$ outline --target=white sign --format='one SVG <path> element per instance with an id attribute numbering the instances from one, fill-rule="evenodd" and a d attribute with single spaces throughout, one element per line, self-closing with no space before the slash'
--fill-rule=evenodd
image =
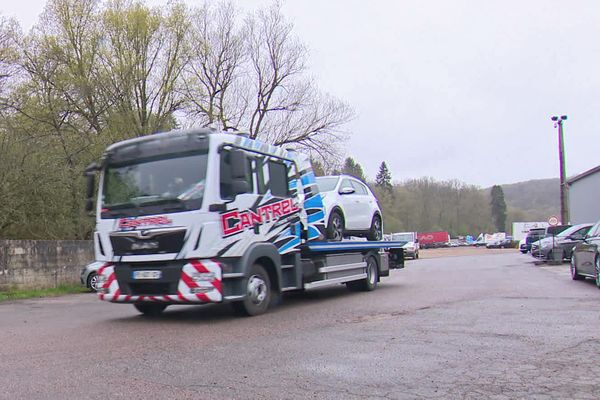
<path id="1" fill-rule="evenodd" d="M 551 226 L 557 226 L 559 223 L 558 217 L 554 216 L 551 216 L 548 220 L 548 224 Z"/>

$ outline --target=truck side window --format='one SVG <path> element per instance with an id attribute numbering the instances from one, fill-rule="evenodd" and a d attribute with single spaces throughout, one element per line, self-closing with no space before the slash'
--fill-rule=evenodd
<path id="1" fill-rule="evenodd" d="M 258 193 L 260 194 L 264 194 L 267 192 L 268 188 L 266 187 L 265 178 L 265 158 L 263 157 L 257 157 L 255 161 L 257 178 L 257 185 Z"/>
<path id="2" fill-rule="evenodd" d="M 271 194 L 276 197 L 289 197 L 288 174 L 287 166 L 284 163 L 270 160 L 268 163 L 269 171 L 269 185 L 271 190 Z"/>
<path id="3" fill-rule="evenodd" d="M 220 163 L 220 197 L 225 200 L 231 200 L 234 196 L 231 190 L 231 168 L 229 155 L 230 155 L 229 150 L 224 150 L 221 152 Z M 248 165 L 246 178 L 249 185 L 249 193 L 253 193 L 254 189 L 254 160 L 252 157 L 248 157 Z"/>

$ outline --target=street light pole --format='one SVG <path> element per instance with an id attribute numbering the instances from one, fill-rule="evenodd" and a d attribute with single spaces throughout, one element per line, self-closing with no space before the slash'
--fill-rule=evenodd
<path id="1" fill-rule="evenodd" d="M 569 222 L 566 193 L 567 191 L 566 182 L 564 145 L 563 128 L 563 123 L 567 118 L 566 114 L 559 117 L 557 116 L 552 116 L 552 120 L 555 122 L 554 126 L 558 128 L 558 137 L 559 155 L 560 177 L 560 192 L 561 214 L 561 223 L 566 224 Z"/>

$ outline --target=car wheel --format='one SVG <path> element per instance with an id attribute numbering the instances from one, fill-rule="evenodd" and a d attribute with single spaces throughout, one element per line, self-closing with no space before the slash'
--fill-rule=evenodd
<path id="1" fill-rule="evenodd" d="M 576 260 L 575 256 L 572 256 L 571 258 L 570 267 L 571 275 L 573 280 L 581 280 L 586 279 L 578 273 L 576 264 Z"/>
<path id="2" fill-rule="evenodd" d="M 340 241 L 343 239 L 344 223 L 343 217 L 341 215 L 338 211 L 333 211 L 330 216 L 327 228 L 327 238 L 333 241 Z"/>
<path id="3" fill-rule="evenodd" d="M 596 256 L 595 263 L 595 268 L 596 276 L 595 283 L 599 290 L 600 288 L 600 257 Z"/>
<path id="4" fill-rule="evenodd" d="M 93 272 L 88 276 L 87 281 L 87 287 L 91 290 L 89 291 L 96 292 L 98 289 L 98 277 L 97 273 Z"/>
<path id="5" fill-rule="evenodd" d="M 367 264 L 366 269 L 367 277 L 361 280 L 357 281 L 348 282 L 346 285 L 349 290 L 354 291 L 372 291 L 376 289 L 378 281 L 378 267 L 377 262 L 373 256 L 369 256 L 367 260 Z"/>
<path id="6" fill-rule="evenodd" d="M 145 316 L 152 317 L 160 315 L 166 308 L 167 306 L 166 304 L 156 303 L 135 303 L 134 306 L 137 310 Z"/>
<path id="7" fill-rule="evenodd" d="M 382 239 L 382 225 L 381 218 L 379 215 L 375 215 L 372 220 L 371 226 L 367 237 L 369 241 L 381 241 Z"/>
<path id="8" fill-rule="evenodd" d="M 271 286 L 269 277 L 263 266 L 259 264 L 254 264 L 249 272 L 249 276 L 246 282 L 246 295 L 244 300 L 232 303 L 235 312 L 240 315 L 249 316 L 253 316 L 265 313 L 270 305 L 272 293 L 271 292 Z"/>

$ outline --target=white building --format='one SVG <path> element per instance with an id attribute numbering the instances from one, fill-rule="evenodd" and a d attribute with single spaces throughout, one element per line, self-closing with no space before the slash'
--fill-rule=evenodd
<path id="1" fill-rule="evenodd" d="M 600 219 L 600 165 L 596 167 L 569 179 L 567 182 L 569 189 L 569 200 L 568 204 L 570 221 L 571 224 L 588 223 L 594 223 Z"/>
<path id="2" fill-rule="evenodd" d="M 531 229 L 544 228 L 549 226 L 548 222 L 513 222 L 512 227 L 512 232 L 513 240 L 518 241 L 524 238 Z"/>

